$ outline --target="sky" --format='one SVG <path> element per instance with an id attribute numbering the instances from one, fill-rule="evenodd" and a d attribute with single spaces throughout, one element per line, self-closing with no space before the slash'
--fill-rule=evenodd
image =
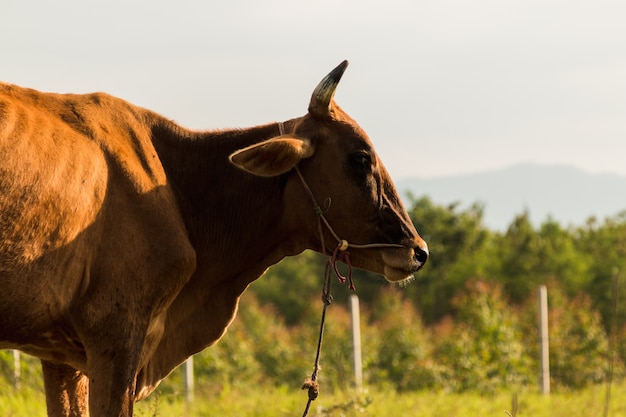
<path id="1" fill-rule="evenodd" d="M 414 177 L 431 178 L 486 171 L 520 163 L 565 164 L 594 173 L 626 174 L 626 2 L 603 0 L 440 0 L 436 1 L 408 0 L 274 0 L 178 1 L 148 0 L 58 0 L 54 2 L 3 0 L 0 30 L 0 80 L 44 91 L 81 93 L 103 91 L 158 112 L 184 126 L 196 129 L 244 127 L 305 115 L 312 90 L 323 77 L 345 58 L 351 62 L 336 92 L 336 101 L 367 131 L 391 175 L 396 179 Z"/>

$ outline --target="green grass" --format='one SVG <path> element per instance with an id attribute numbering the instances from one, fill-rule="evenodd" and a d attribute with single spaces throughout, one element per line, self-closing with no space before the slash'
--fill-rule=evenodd
<path id="1" fill-rule="evenodd" d="M 41 416 L 46 416 L 46 412 L 45 399 L 43 391 L 36 391 L 30 388 L 25 388 L 20 390 L 16 390 L 5 385 L 0 381 L 0 416 L 6 417 Z"/>
<path id="2" fill-rule="evenodd" d="M 512 403 L 513 392 L 501 392 L 494 395 L 433 393 L 423 392 L 401 394 L 372 389 L 360 395 L 350 392 L 329 394 L 322 391 L 319 398 L 313 403 L 308 416 L 313 417 L 331 416 L 338 417 L 410 416 L 431 417 L 484 417 L 488 416 L 503 417 L 510 415 L 521 417 L 552 417 L 556 416 L 585 417 L 604 417 L 606 386 L 598 385 L 580 391 L 560 392 L 545 396 L 535 392 L 521 392 L 517 394 L 517 414 Z M 186 405 L 182 395 L 155 394 L 136 405 L 135 412 L 136 417 L 192 417 L 225 416 L 250 417 L 301 416 L 307 399 L 305 392 L 297 389 L 250 387 L 249 390 L 222 389 L 219 393 L 205 395 L 201 392 L 196 392 L 196 401 L 190 405 Z M 0 393 L 0 415 L 4 417 L 24 417 L 45 416 L 45 405 L 43 392 L 27 389 L 18 392 L 9 389 Z M 626 381 L 613 386 L 608 417 L 626 417 Z"/>
<path id="3" fill-rule="evenodd" d="M 604 415 L 606 386 L 594 386 L 584 390 L 561 393 L 554 393 L 548 396 L 533 392 L 525 392 L 517 393 L 517 413 L 513 404 L 514 393 L 502 392 L 494 395 L 433 393 L 425 392 L 396 394 L 398 393 L 372 390 L 357 396 L 350 392 L 330 394 L 321 393 L 319 398 L 313 402 L 309 416 L 334 416 L 338 417 L 367 416 L 476 417 L 495 416 L 504 417 L 508 415 L 542 417 L 566 416 L 571 417 L 600 417 Z M 148 399 L 146 403 L 137 405 L 137 415 L 141 417 L 168 416 L 185 416 L 190 417 L 213 416 L 263 417 L 268 416 L 301 416 L 306 402 L 306 393 L 295 390 L 278 389 L 269 392 L 253 391 L 247 394 L 242 392 L 223 392 L 217 397 L 206 399 L 199 398 L 189 409 L 185 409 L 184 402 L 177 400 L 171 403 L 165 398 Z M 626 382 L 613 387 L 608 417 L 626 417 Z"/>

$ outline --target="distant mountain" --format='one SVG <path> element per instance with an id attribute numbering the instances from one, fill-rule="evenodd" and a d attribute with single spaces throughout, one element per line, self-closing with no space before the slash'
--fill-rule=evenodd
<path id="1" fill-rule="evenodd" d="M 626 177 L 608 174 L 590 174 L 578 169 L 561 165 L 520 164 L 505 169 L 465 175 L 426 179 L 413 178 L 396 181 L 397 188 L 403 196 L 409 192 L 417 197 L 428 195 L 434 203 L 445 205 L 460 201 L 462 209 L 476 202 L 483 203 L 485 208 L 484 219 L 486 226 L 494 230 L 506 230 L 516 215 L 528 211 L 534 225 L 539 225 L 550 216 L 563 225 L 583 225 L 590 216 L 595 216 L 600 220 L 626 209 Z"/>

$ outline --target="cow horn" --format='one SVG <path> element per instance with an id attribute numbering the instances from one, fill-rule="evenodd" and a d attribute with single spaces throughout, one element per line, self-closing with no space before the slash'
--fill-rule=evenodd
<path id="1" fill-rule="evenodd" d="M 344 72 L 348 65 L 348 61 L 345 60 L 329 73 L 317 86 L 313 92 L 309 106 L 309 113 L 321 116 L 326 116 L 329 114 L 330 104 L 335 92 L 335 90 Z"/>

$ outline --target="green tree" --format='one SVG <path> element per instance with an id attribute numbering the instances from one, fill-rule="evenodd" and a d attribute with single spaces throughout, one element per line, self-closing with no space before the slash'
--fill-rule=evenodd
<path id="1" fill-rule="evenodd" d="M 601 225 L 595 218 L 590 218 L 585 225 L 577 230 L 575 244 L 580 250 L 582 256 L 589 260 L 590 264 L 589 270 L 585 277 L 583 290 L 591 296 L 594 307 L 601 313 L 604 325 L 608 330 L 612 323 L 626 325 L 626 210 L 615 216 L 607 218 Z M 616 290 L 616 315 L 612 313 L 613 295 Z M 614 280 L 617 285 L 613 288 Z"/>
<path id="2" fill-rule="evenodd" d="M 470 276 L 484 276 L 486 264 L 485 260 L 488 254 L 491 234 L 482 224 L 483 210 L 481 205 L 475 204 L 461 211 L 457 203 L 445 207 L 434 204 L 428 197 L 413 199 L 410 215 L 414 223 L 429 246 L 431 256 L 425 268 L 416 275 L 416 284 L 407 287 L 407 293 L 417 305 L 426 323 L 433 323 L 453 311 L 450 301 Z"/>
<path id="3" fill-rule="evenodd" d="M 286 258 L 278 264 L 271 267 L 265 275 L 252 283 L 248 291 L 254 294 L 261 304 L 272 305 L 277 309 L 277 313 L 284 319 L 287 325 L 294 325 L 303 321 L 311 298 L 321 293 L 324 269 L 324 260 L 322 256 L 312 251 L 306 251 L 298 256 Z"/>
<path id="4" fill-rule="evenodd" d="M 494 255 L 494 267 L 491 271 L 492 275 L 502 283 L 506 292 L 513 302 L 521 303 L 544 279 L 544 274 L 540 273 L 540 266 L 546 262 L 541 259 L 544 255 L 541 250 L 541 240 L 539 234 L 534 230 L 528 211 L 515 217 L 505 233 L 497 239 L 496 251 Z"/>
<path id="5" fill-rule="evenodd" d="M 578 247 L 572 231 L 561 227 L 559 223 L 549 218 L 540 226 L 538 230 L 533 227 L 527 212 L 516 217 L 505 233 L 496 237 L 495 249 L 488 275 L 496 279 L 503 284 L 505 292 L 512 302 L 520 304 L 535 292 L 537 287 L 552 280 L 560 282 L 574 294 L 583 289 L 590 265 L 590 260 Z"/>

